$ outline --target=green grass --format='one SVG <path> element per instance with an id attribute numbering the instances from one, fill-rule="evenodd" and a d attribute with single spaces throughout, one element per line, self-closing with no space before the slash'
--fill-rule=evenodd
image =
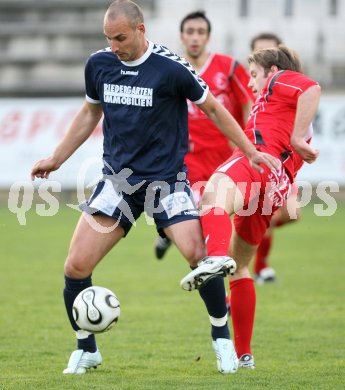
<path id="1" fill-rule="evenodd" d="M 63 376 L 62 371 L 75 344 L 74 337 L 66 317 L 62 299 L 63 279 L 63 264 L 70 238 L 79 215 L 75 210 L 63 208 L 53 217 L 39 217 L 33 212 L 27 213 L 27 226 L 20 226 L 15 216 L 3 206 L 0 210 L 0 288 L 1 304 L 0 329 L 0 390 L 40 389 L 49 390 L 95 389 L 99 390 L 186 389 L 345 389 L 345 272 L 344 237 L 345 206 L 341 204 L 333 217 L 316 217 L 311 207 L 304 209 L 302 222 L 276 230 L 272 264 L 276 270 L 279 278 L 276 284 L 257 287 L 257 313 L 252 346 L 258 368 L 254 371 L 239 370 L 235 375 L 223 376 L 217 372 L 210 341 L 208 317 L 197 292 L 188 293 L 179 288 L 179 281 L 189 269 L 174 247 L 163 262 L 156 261 L 153 255 L 155 228 L 146 226 L 145 220 L 141 219 L 128 237 L 119 244 L 96 269 L 93 276 L 94 284 L 103 285 L 115 291 L 121 302 L 121 318 L 115 328 L 106 334 L 98 336 L 98 344 L 105 362 L 99 368 L 84 376 Z"/>

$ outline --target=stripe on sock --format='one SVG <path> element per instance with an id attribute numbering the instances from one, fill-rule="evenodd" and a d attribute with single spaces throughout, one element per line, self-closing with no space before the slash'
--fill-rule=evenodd
<path id="1" fill-rule="evenodd" d="M 80 340 L 88 338 L 92 333 L 87 331 L 83 330 L 80 329 L 75 332 L 76 334 L 77 339 Z"/>
<path id="2" fill-rule="evenodd" d="M 225 316 L 221 318 L 217 318 L 210 316 L 209 315 L 210 322 L 213 326 L 220 327 L 226 325 L 228 317 L 227 314 Z"/>

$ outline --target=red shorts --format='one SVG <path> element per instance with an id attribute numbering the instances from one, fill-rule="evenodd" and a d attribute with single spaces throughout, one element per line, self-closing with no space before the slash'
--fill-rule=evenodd
<path id="1" fill-rule="evenodd" d="M 262 166 L 265 172 L 261 173 L 251 167 L 249 160 L 240 152 L 235 152 L 233 156 L 220 166 L 215 171 L 223 173 L 233 180 L 236 185 L 240 190 L 244 198 L 244 207 L 240 210 L 236 211 L 233 222 L 237 233 L 243 240 L 252 245 L 258 245 L 261 241 L 273 215 L 274 211 L 283 205 L 290 192 L 291 186 L 291 181 L 283 166 L 281 171 L 271 170 L 266 166 Z"/>
<path id="2" fill-rule="evenodd" d="M 188 171 L 187 176 L 191 186 L 197 204 L 207 182 L 218 166 L 230 157 L 233 151 L 228 143 L 211 149 L 205 149 L 201 151 L 187 153 L 185 157 L 185 162 Z"/>

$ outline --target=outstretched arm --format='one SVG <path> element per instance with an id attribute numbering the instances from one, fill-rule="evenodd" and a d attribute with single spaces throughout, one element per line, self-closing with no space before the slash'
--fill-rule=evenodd
<path id="1" fill-rule="evenodd" d="M 252 100 L 241 105 L 242 110 L 242 114 L 244 126 L 247 123 L 249 115 L 251 111 L 252 105 L 253 107 L 253 103 Z"/>
<path id="2" fill-rule="evenodd" d="M 51 172 L 56 170 L 82 145 L 91 134 L 98 123 L 102 115 L 102 109 L 100 104 L 93 104 L 86 102 L 80 110 L 72 122 L 66 134 L 54 151 L 52 155 L 45 159 L 40 160 L 32 167 L 31 176 L 33 181 L 35 177 L 42 178 L 48 178 L 50 173 Z"/>
<path id="3" fill-rule="evenodd" d="M 205 102 L 198 106 L 205 112 L 205 114 L 209 117 L 228 139 L 237 145 L 248 158 L 254 168 L 261 172 L 262 170 L 260 164 L 266 165 L 271 169 L 280 169 L 281 165 L 280 161 L 276 158 L 268 154 L 257 151 L 254 145 L 249 140 L 239 125 L 233 117 L 216 99 L 213 95 L 209 92 Z"/>
<path id="4" fill-rule="evenodd" d="M 315 161 L 319 154 L 319 152 L 311 147 L 306 141 L 305 137 L 308 131 L 310 125 L 316 113 L 321 93 L 321 89 L 319 85 L 314 85 L 302 93 L 299 97 L 297 104 L 297 108 L 293 132 L 291 138 L 291 144 L 304 161 L 311 163 Z"/>

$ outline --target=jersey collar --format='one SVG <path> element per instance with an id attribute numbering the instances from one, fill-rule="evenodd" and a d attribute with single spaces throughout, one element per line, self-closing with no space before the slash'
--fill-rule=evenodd
<path id="1" fill-rule="evenodd" d="M 205 71 L 206 73 L 206 71 L 211 63 L 214 57 L 214 53 L 209 53 L 208 57 L 203 65 L 198 72 L 199 75 L 202 75 Z"/>
<path id="2" fill-rule="evenodd" d="M 145 62 L 151 54 L 153 50 L 153 46 L 154 46 L 153 42 L 149 41 L 147 41 L 148 43 L 148 48 L 144 54 L 139 58 L 133 61 L 121 61 L 121 63 L 127 66 L 132 67 L 137 66 Z"/>

